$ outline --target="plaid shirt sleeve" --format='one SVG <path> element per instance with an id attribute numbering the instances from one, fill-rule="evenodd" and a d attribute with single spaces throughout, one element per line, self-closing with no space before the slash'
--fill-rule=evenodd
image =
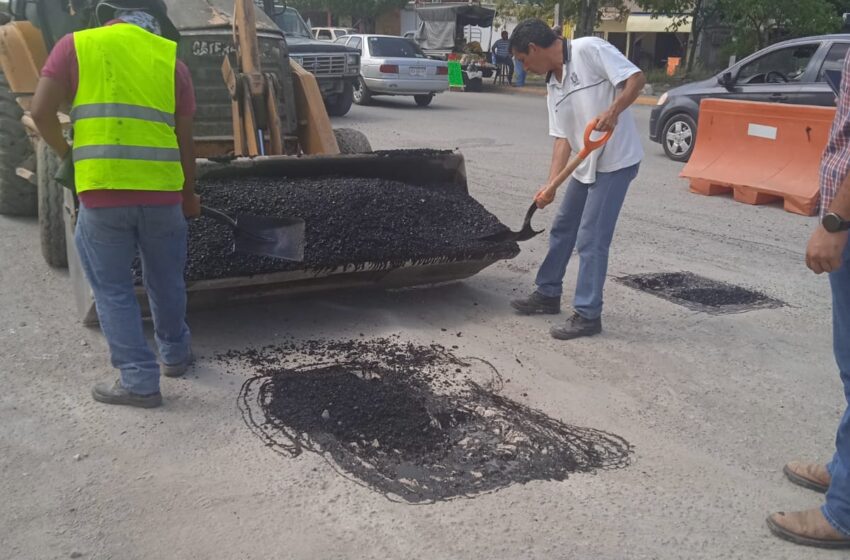
<path id="1" fill-rule="evenodd" d="M 850 50 L 844 61 L 838 106 L 831 130 L 829 140 L 825 149 L 820 168 L 820 212 L 822 217 L 837 194 L 838 190 L 850 171 Z"/>

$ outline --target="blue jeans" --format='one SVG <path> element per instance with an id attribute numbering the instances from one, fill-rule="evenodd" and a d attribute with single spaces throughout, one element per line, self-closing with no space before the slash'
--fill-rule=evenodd
<path id="1" fill-rule="evenodd" d="M 831 483 L 826 495 L 826 502 L 822 510 L 828 521 L 838 530 L 850 536 L 850 406 L 846 410 L 839 424 L 836 439 L 836 452 L 828 467 L 831 477 Z M 850 244 L 845 251 L 842 265 L 840 269 L 830 274 L 833 303 L 833 342 L 835 359 L 838 365 L 846 399 L 850 405 Z"/>
<path id="2" fill-rule="evenodd" d="M 575 311 L 588 320 L 601 317 L 603 302 L 603 289 L 607 273 L 609 249 L 619 214 L 630 183 L 638 175 L 639 163 L 629 167 L 607 173 L 597 173 L 595 183 L 587 185 L 571 178 L 557 214 L 553 221 L 549 236 L 549 250 L 538 272 L 536 280 L 538 293 L 548 297 L 561 297 L 563 278 L 573 250 L 577 248 L 580 259 L 574 302 Z"/>
<path id="3" fill-rule="evenodd" d="M 141 257 L 144 281 L 152 312 L 156 341 L 162 361 L 170 365 L 185 363 L 190 357 L 190 333 L 185 320 L 186 298 L 184 274 L 187 252 L 187 224 L 180 205 L 164 206 L 136 206 L 90 209 L 81 206 L 75 233 L 75 240 L 82 266 L 93 292 L 101 328 L 108 343 L 113 366 L 120 370 L 121 385 L 131 392 L 142 395 L 158 393 L 160 372 L 156 357 L 145 340 L 140 308 L 134 292 L 134 279 L 131 267 L 138 250 Z"/>
<path id="4" fill-rule="evenodd" d="M 522 62 L 515 58 L 514 59 L 515 76 L 516 80 L 514 85 L 519 86 L 524 86 L 526 77 L 526 73 Z"/>

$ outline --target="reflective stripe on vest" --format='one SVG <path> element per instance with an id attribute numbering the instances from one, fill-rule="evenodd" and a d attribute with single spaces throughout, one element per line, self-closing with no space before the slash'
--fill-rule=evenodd
<path id="1" fill-rule="evenodd" d="M 184 180 L 175 130 L 175 87 L 176 43 L 159 37 L 131 24 L 116 24 L 75 33 L 74 38 L 80 72 L 79 86 L 72 107 L 71 116 L 74 126 L 73 154 L 77 192 L 106 189 L 162 191 L 180 191 Z"/>
<path id="2" fill-rule="evenodd" d="M 135 105 L 116 103 L 102 103 L 76 106 L 71 112 L 71 118 L 74 122 L 82 119 L 103 117 L 132 118 L 162 123 L 174 127 L 175 123 L 174 114 L 170 114 L 156 109 Z"/>

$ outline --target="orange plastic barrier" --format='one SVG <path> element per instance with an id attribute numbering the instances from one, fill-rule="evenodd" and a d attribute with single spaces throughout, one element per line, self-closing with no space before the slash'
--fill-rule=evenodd
<path id="1" fill-rule="evenodd" d="M 690 191 L 701 194 L 714 195 L 732 191 L 735 200 L 749 204 L 763 204 L 783 199 L 785 211 L 811 216 L 817 212 L 819 201 L 819 166 L 835 113 L 835 108 L 798 105 L 706 99 L 701 102 L 696 145 L 690 160 L 681 173 L 681 177 L 690 179 Z"/>
<path id="2" fill-rule="evenodd" d="M 667 60 L 667 76 L 674 76 L 681 62 L 681 57 L 669 57 Z"/>

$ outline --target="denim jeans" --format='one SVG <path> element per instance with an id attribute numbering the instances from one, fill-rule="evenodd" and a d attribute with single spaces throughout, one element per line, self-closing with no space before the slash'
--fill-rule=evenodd
<path id="1" fill-rule="evenodd" d="M 850 407 L 848 406 L 839 424 L 836 439 L 836 452 L 828 467 L 831 477 L 831 483 L 826 495 L 826 502 L 822 510 L 828 521 L 838 530 L 850 536 Z M 850 246 L 845 249 L 842 267 L 830 275 L 833 303 L 833 340 L 834 352 L 844 390 L 845 398 L 850 406 Z"/>
<path id="2" fill-rule="evenodd" d="M 588 320 L 601 317 L 603 302 L 602 295 L 607 273 L 609 249 L 619 214 L 630 183 L 638 175 L 639 163 L 613 172 L 596 174 L 596 183 L 585 184 L 571 178 L 549 234 L 549 250 L 538 272 L 536 280 L 538 293 L 548 297 L 561 297 L 563 278 L 574 248 L 578 251 L 580 262 L 574 300 L 574 307 L 577 313 Z"/>
<path id="3" fill-rule="evenodd" d="M 155 338 L 162 361 L 170 365 L 187 362 L 190 354 L 190 333 L 185 320 L 186 296 L 184 273 L 187 251 L 187 224 L 180 205 L 164 206 L 136 206 L 90 209 L 81 206 L 75 233 L 75 241 L 83 269 L 92 289 L 101 327 L 109 346 L 113 366 L 120 370 L 121 383 L 128 391 L 142 395 L 159 392 L 159 368 L 156 357 L 145 340 L 140 308 L 134 293 L 134 279 L 131 267 L 138 250 L 142 263 L 144 284 L 148 294 L 154 324 Z"/>
<path id="4" fill-rule="evenodd" d="M 514 64 L 516 81 L 515 84 L 517 86 L 524 86 L 526 78 L 526 73 L 522 62 L 515 58 L 514 59 Z"/>

